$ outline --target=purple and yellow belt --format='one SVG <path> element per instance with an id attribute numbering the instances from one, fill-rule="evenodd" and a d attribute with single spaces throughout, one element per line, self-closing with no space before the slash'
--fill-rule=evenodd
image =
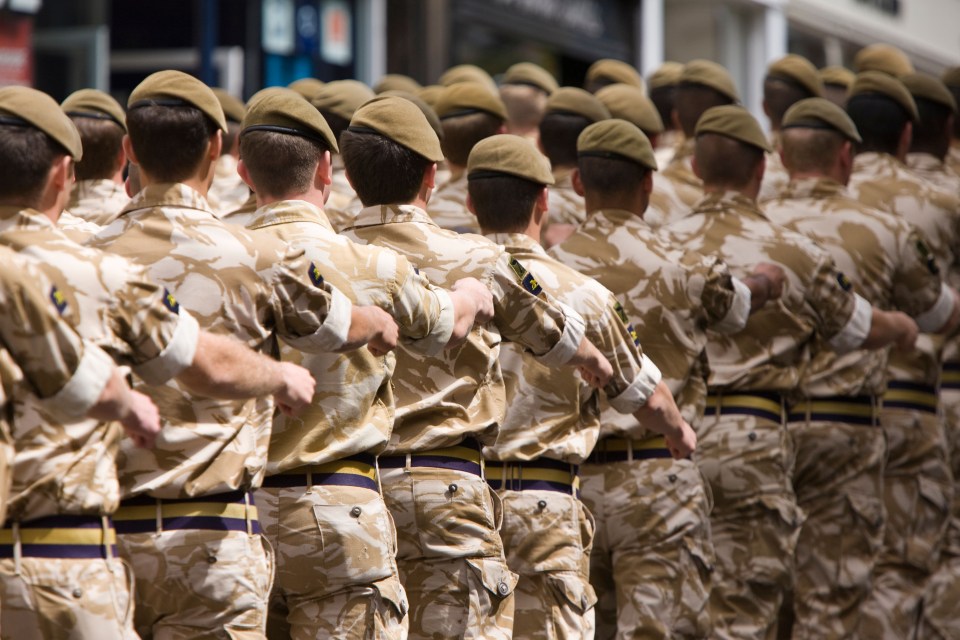
<path id="1" fill-rule="evenodd" d="M 76 559 L 109 559 L 117 556 L 116 532 L 110 516 L 55 515 L 21 522 L 8 522 L 0 531 L 0 558 L 30 557 Z"/>
<path id="2" fill-rule="evenodd" d="M 376 457 L 371 454 L 357 454 L 340 460 L 297 468 L 268 476 L 263 480 L 263 488 L 281 488 L 308 487 L 317 485 L 332 486 L 349 486 L 369 489 L 375 491 L 379 490 L 376 473 Z"/>
<path id="3" fill-rule="evenodd" d="M 495 490 L 527 491 L 532 490 L 541 490 L 559 492 L 579 497 L 580 488 L 579 465 L 545 458 L 541 458 L 533 461 L 508 461 L 504 462 L 492 461 L 485 462 L 485 474 L 488 484 Z"/>
<path id="4" fill-rule="evenodd" d="M 585 464 L 600 464 L 630 461 L 672 458 L 672 455 L 667 447 L 663 436 L 657 436 L 641 439 L 631 439 L 622 437 L 610 436 L 599 440 L 590 456 L 586 459 Z"/>
<path id="5" fill-rule="evenodd" d="M 141 495 L 122 501 L 114 517 L 117 534 L 153 533 L 168 530 L 202 530 L 241 531 L 252 534 L 261 532 L 252 492 L 241 490 L 184 499 L 162 499 Z"/>
<path id="6" fill-rule="evenodd" d="M 482 476 L 481 447 L 478 441 L 471 437 L 454 446 L 403 454 L 384 456 L 378 457 L 378 464 L 380 468 L 391 469 L 411 467 L 422 467 L 439 468 L 459 471 L 475 475 Z"/>

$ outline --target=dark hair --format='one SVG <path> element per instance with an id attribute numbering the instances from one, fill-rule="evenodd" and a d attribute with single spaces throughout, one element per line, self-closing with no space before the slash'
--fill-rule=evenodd
<path id="1" fill-rule="evenodd" d="M 132 146 L 138 162 L 142 169 L 156 180 L 164 182 L 180 182 L 192 177 L 201 164 L 209 142 L 218 130 L 217 125 L 198 108 L 190 106 L 169 106 L 149 105 L 130 109 L 127 114 L 127 126 Z"/>
<path id="2" fill-rule="evenodd" d="M 348 119 L 328 111 L 323 110 L 319 110 L 320 113 L 326 121 L 339 145 L 340 137 L 343 132 L 349 127 L 350 120 Z"/>
<path id="3" fill-rule="evenodd" d="M 4 167 L 0 173 L 0 198 L 7 201 L 15 201 L 30 206 L 36 206 L 42 196 L 51 167 L 59 158 L 68 154 L 67 150 L 43 132 L 31 126 L 0 125 L 0 166 Z"/>
<path id="4" fill-rule="evenodd" d="M 486 138 L 495 135 L 503 125 L 504 121 L 498 117 L 485 112 L 479 112 L 466 115 L 446 118 L 441 120 L 443 135 L 441 142 L 441 147 L 445 157 L 452 163 L 461 166 L 466 166 L 470 152 L 477 143 Z"/>
<path id="5" fill-rule="evenodd" d="M 242 134 L 240 138 L 240 154 L 254 184 L 256 192 L 269 196 L 305 193 L 312 184 L 317 166 L 324 152 L 330 150 L 318 141 L 299 136 L 276 132 L 254 130 Z"/>
<path id="6" fill-rule="evenodd" d="M 499 232 L 511 232 L 522 231 L 529 223 L 534 205 L 544 186 L 536 182 L 508 174 L 487 174 L 480 178 L 468 177 L 468 190 L 481 228 L 486 231 Z"/>
<path id="7" fill-rule="evenodd" d="M 725 187 L 735 189 L 742 188 L 750 182 L 758 165 L 764 160 L 764 150 L 718 134 L 706 133 L 696 137 L 695 155 L 699 173 L 705 185 Z"/>
<path id="8" fill-rule="evenodd" d="M 650 170 L 626 158 L 581 155 L 578 162 L 581 183 L 586 191 L 604 194 L 626 194 L 634 192 L 639 187 Z"/>
<path id="9" fill-rule="evenodd" d="M 858 151 L 874 151 L 893 155 L 897 153 L 903 129 L 910 120 L 908 112 L 900 105 L 892 99 L 878 94 L 858 94 L 848 99 L 846 111 L 857 127 L 863 141 L 858 147 Z"/>
<path id="10" fill-rule="evenodd" d="M 781 131 L 781 142 L 784 163 L 789 172 L 808 172 L 825 171 L 831 166 L 847 138 L 840 133 L 830 129 L 796 128 L 786 128 Z"/>
<path id="11" fill-rule="evenodd" d="M 548 112 L 542 120 L 539 126 L 540 142 L 545 154 L 554 168 L 561 166 L 573 165 L 577 164 L 577 140 L 581 132 L 593 123 L 590 119 L 577 114 L 565 112 Z"/>
<path id="12" fill-rule="evenodd" d="M 121 150 L 124 131 L 120 125 L 111 120 L 78 116 L 70 117 L 79 131 L 82 143 L 83 154 L 81 160 L 76 163 L 76 176 L 78 180 L 110 179 L 120 167 L 118 162 L 118 158 Z"/>
<path id="13" fill-rule="evenodd" d="M 341 134 L 340 149 L 346 171 L 357 194 L 364 206 L 384 204 L 403 204 L 411 202 L 416 198 L 426 172 L 432 162 L 419 154 L 372 130 L 359 131 L 348 129 Z"/>
<path id="14" fill-rule="evenodd" d="M 672 113 L 675 105 L 676 95 L 676 85 L 665 85 L 649 90 L 649 97 L 659 114 L 666 130 L 670 130 L 674 128 Z"/>
<path id="15" fill-rule="evenodd" d="M 939 158 L 943 158 L 949 149 L 950 143 L 950 132 L 948 128 L 948 122 L 952 112 L 950 108 L 938 102 L 914 97 L 919 113 L 919 122 L 914 124 L 910 151 L 929 153 Z"/>
<path id="16" fill-rule="evenodd" d="M 953 129 L 952 134 L 954 138 L 960 138 L 960 117 L 954 117 Z M 960 104 L 960 87 L 950 85 L 948 88 L 953 95 L 956 101 Z"/>
<path id="17" fill-rule="evenodd" d="M 794 104 L 799 101 L 814 96 L 810 91 L 795 81 L 775 75 L 766 75 L 763 86 L 763 94 L 769 117 L 773 126 L 777 129 L 781 124 L 786 111 Z"/>
<path id="18" fill-rule="evenodd" d="M 618 83 L 618 81 L 601 75 L 602 76 L 597 76 L 585 83 L 584 88 L 587 91 L 592 94 L 596 94 L 602 88 Z"/>
<path id="19" fill-rule="evenodd" d="M 221 156 L 226 155 L 230 153 L 242 130 L 241 124 L 231 121 L 227 121 L 227 130 L 222 135 L 222 143 Z"/>
<path id="20" fill-rule="evenodd" d="M 685 83 L 677 84 L 675 99 L 675 107 L 677 111 L 679 123 L 686 137 L 691 139 L 695 134 L 696 124 L 704 112 L 713 107 L 731 104 L 734 102 L 729 97 L 714 89 L 698 83 Z"/>

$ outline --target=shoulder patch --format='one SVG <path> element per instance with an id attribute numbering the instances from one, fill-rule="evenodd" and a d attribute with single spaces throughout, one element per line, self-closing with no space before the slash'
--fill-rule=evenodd
<path id="1" fill-rule="evenodd" d="M 163 295 L 163 303 L 166 308 L 175 314 L 179 314 L 180 305 L 172 293 L 171 293 L 165 287 Z"/>
<path id="2" fill-rule="evenodd" d="M 618 301 L 614 305 L 614 309 L 618 317 L 626 327 L 631 338 L 636 346 L 640 346 L 640 342 L 639 337 L 633 325 L 629 321 L 627 316 L 622 306 Z"/>
<path id="3" fill-rule="evenodd" d="M 850 291 L 852 288 L 852 284 L 850 280 L 846 277 L 844 273 L 838 272 L 836 277 L 839 284 L 841 288 L 845 291 Z"/>
<path id="4" fill-rule="evenodd" d="M 542 288 L 532 274 L 528 272 L 526 268 L 518 261 L 514 258 L 511 258 L 509 263 L 511 268 L 516 275 L 522 287 L 535 296 L 539 296 L 543 292 Z"/>
<path id="5" fill-rule="evenodd" d="M 57 310 L 59 315 L 63 315 L 68 305 L 65 296 L 59 291 L 55 285 L 51 286 L 50 295 L 50 299 L 54 306 Z"/>
<path id="6" fill-rule="evenodd" d="M 927 268 L 930 273 L 935 275 L 939 274 L 939 268 L 931 251 L 924 241 L 919 238 L 916 243 L 916 248 L 922 262 L 926 264 Z"/>
<path id="7" fill-rule="evenodd" d="M 311 263 L 309 269 L 309 277 L 311 282 L 317 287 L 324 287 L 324 279 L 320 271 L 315 264 L 316 263 Z"/>

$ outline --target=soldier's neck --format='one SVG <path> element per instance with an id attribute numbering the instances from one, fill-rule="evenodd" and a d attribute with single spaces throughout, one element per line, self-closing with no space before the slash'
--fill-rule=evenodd
<path id="1" fill-rule="evenodd" d="M 206 198 L 210 184 L 210 180 L 205 176 L 195 175 L 178 182 L 183 184 L 196 191 Z M 163 184 L 167 181 L 157 179 L 145 171 L 141 168 L 140 174 L 141 180 L 141 189 L 157 184 Z"/>
<path id="2" fill-rule="evenodd" d="M 646 202 L 632 195 L 616 194 L 602 194 L 588 191 L 584 194 L 585 210 L 589 213 L 594 211 L 614 209 L 627 211 L 642 219 L 646 208 Z"/>

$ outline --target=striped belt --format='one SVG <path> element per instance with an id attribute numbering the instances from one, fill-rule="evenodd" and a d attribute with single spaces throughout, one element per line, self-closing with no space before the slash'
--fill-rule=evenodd
<path id="1" fill-rule="evenodd" d="M 200 530 L 243 531 L 249 534 L 260 533 L 261 529 L 252 492 L 238 490 L 230 492 L 185 499 L 160 499 L 144 495 L 122 501 L 114 517 L 116 529 L 119 534 L 130 534 L 156 532 L 167 530 Z"/>
<path id="2" fill-rule="evenodd" d="M 379 457 L 378 462 L 380 468 L 428 467 L 455 470 L 482 476 L 481 454 L 479 442 L 472 438 L 469 438 L 455 446 L 413 453 Z"/>
<path id="3" fill-rule="evenodd" d="M 941 389 L 960 390 L 960 362 L 944 362 L 942 366 Z"/>
<path id="4" fill-rule="evenodd" d="M 90 516 L 58 515 L 21 522 L 10 522 L 0 530 L 0 558 L 30 557 L 82 559 L 109 559 L 117 556 L 116 539 L 116 532 L 111 518 L 107 516 Z"/>
<path id="5" fill-rule="evenodd" d="M 534 461 L 520 462 L 486 462 L 485 466 L 487 483 L 495 490 L 503 489 L 515 491 L 542 490 L 558 492 L 579 497 L 580 488 L 579 465 L 542 458 Z"/>
<path id="6" fill-rule="evenodd" d="M 308 487 L 317 485 L 358 487 L 378 491 L 379 489 L 376 476 L 376 457 L 369 454 L 358 454 L 337 461 L 301 467 L 266 477 L 263 482 L 264 488 L 279 488 Z"/>
<path id="7" fill-rule="evenodd" d="M 775 392 L 765 392 L 735 391 L 728 393 L 712 393 L 707 396 L 705 414 L 707 416 L 734 415 L 750 415 L 779 423 L 783 422 L 783 405 L 782 396 Z"/>
<path id="8" fill-rule="evenodd" d="M 871 426 L 878 426 L 877 413 L 879 403 L 877 397 L 870 395 L 840 396 L 805 399 L 791 406 L 788 415 L 788 422 L 824 421 Z"/>
<path id="9" fill-rule="evenodd" d="M 888 388 L 883 397 L 882 404 L 883 408 L 895 408 L 921 411 L 931 413 L 937 413 L 938 407 L 938 396 L 936 388 L 928 385 L 906 381 L 890 380 L 888 384 Z"/>
<path id="10" fill-rule="evenodd" d="M 638 460 L 672 458 L 672 455 L 667 447 L 663 436 L 656 437 L 640 440 L 635 440 L 619 437 L 605 437 L 598 442 L 590 456 L 586 459 L 585 464 L 599 464 Z"/>

